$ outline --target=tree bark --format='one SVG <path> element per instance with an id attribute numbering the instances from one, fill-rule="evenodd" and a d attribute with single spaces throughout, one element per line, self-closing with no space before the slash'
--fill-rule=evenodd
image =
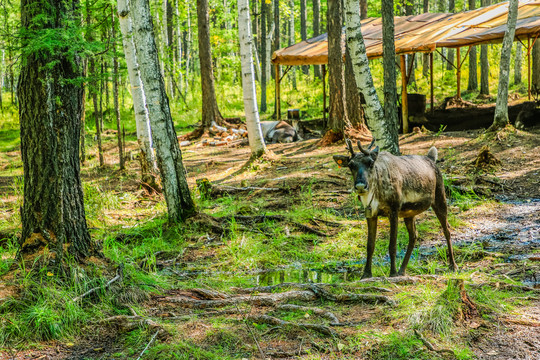
<path id="1" fill-rule="evenodd" d="M 502 44 L 499 77 L 499 81 L 494 120 L 488 131 L 496 131 L 506 126 L 509 122 L 508 115 L 508 93 L 510 68 L 511 50 L 514 39 L 518 8 L 518 0 L 509 0 L 509 7 L 507 25 L 507 29 L 504 36 Z"/>
<path id="2" fill-rule="evenodd" d="M 455 50 L 453 49 L 448 49 L 447 52 L 447 57 L 449 61 L 447 62 L 446 67 L 447 70 L 453 70 L 454 68 L 452 64 L 454 64 L 454 58 Z M 448 12 L 450 13 L 454 13 L 455 11 L 455 0 L 448 0 Z"/>
<path id="3" fill-rule="evenodd" d="M 320 35 L 320 0 L 312 0 L 313 12 L 313 37 Z M 321 68 L 320 65 L 314 65 L 314 74 L 315 78 L 322 78 Z"/>
<path id="4" fill-rule="evenodd" d="M 353 64 L 353 68 L 358 89 L 362 94 L 366 102 L 365 111 L 368 126 L 381 148 L 394 154 L 399 154 L 399 148 L 396 123 L 391 119 L 386 118 L 375 89 L 370 70 L 363 37 L 361 33 L 359 3 L 355 0 L 345 0 L 345 7 L 347 43 L 351 52 L 351 57 Z M 392 85 L 395 87 L 395 81 Z"/>
<path id="5" fill-rule="evenodd" d="M 75 13 L 79 1 L 23 0 L 21 4 L 21 26 L 26 31 L 21 39 L 21 45 L 29 50 L 23 52 L 18 87 L 19 110 L 21 133 L 21 150 L 24 167 L 24 202 L 21 210 L 22 230 L 20 241 L 20 255 L 34 254 L 47 247 L 50 253 L 49 260 L 58 266 L 66 252 L 78 260 L 93 254 L 93 245 L 86 224 L 82 186 L 80 178 L 79 147 L 83 88 L 78 82 L 82 74 L 82 62 L 78 53 L 67 55 L 70 44 L 58 45 L 62 48 L 53 55 L 45 56 L 35 39 L 44 32 L 60 34 L 65 31 L 74 31 L 78 17 Z"/>
<path id="6" fill-rule="evenodd" d="M 367 128 L 364 120 L 361 96 L 356 83 L 352 62 L 349 50 L 347 46 L 345 64 L 345 91 L 347 115 L 349 122 L 346 126 L 350 126 L 360 131 L 366 132 Z"/>
<path id="7" fill-rule="evenodd" d="M 294 45 L 295 41 L 295 27 L 294 4 L 294 0 L 290 0 L 289 3 L 290 14 L 289 15 L 289 37 L 288 46 Z M 296 73 L 296 67 L 294 66 L 289 70 L 290 74 L 289 76 L 292 82 L 292 86 L 294 90 L 297 90 Z M 308 69 L 310 68 L 306 66 L 304 66 Z"/>
<path id="8" fill-rule="evenodd" d="M 360 17 L 361 19 L 365 19 L 367 18 L 368 2 L 367 0 L 360 0 Z"/>
<path id="9" fill-rule="evenodd" d="M 132 23 L 129 13 L 128 0 L 117 0 L 120 27 L 123 35 L 123 45 L 128 74 L 130 80 L 132 97 L 135 117 L 137 136 L 140 151 L 141 175 L 141 180 L 149 184 L 154 184 L 157 171 L 157 167 L 155 161 L 154 150 L 152 144 L 152 136 L 150 127 L 150 123 L 143 86 L 141 82 L 133 40 Z"/>
<path id="10" fill-rule="evenodd" d="M 532 70 L 531 68 L 532 74 L 531 85 L 534 90 L 535 88 L 537 92 L 540 92 L 540 41 L 537 40 L 533 47 L 531 55 L 532 59 Z"/>
<path id="11" fill-rule="evenodd" d="M 480 46 L 480 66 L 481 70 L 480 89 L 480 94 L 485 95 L 489 95 L 490 91 L 489 90 L 489 64 L 488 53 L 489 49 L 487 44 L 485 44 Z M 484 7 L 490 5 L 490 0 L 481 0 L 481 6 Z"/>
<path id="12" fill-rule="evenodd" d="M 422 61 L 423 65 L 422 72 L 423 77 L 427 78 L 429 75 L 429 55 L 428 53 L 424 53 L 423 55 L 422 53 Z M 423 12 L 428 14 L 429 10 L 429 0 L 423 0 Z"/>
<path id="13" fill-rule="evenodd" d="M 383 60 L 384 82 L 383 88 L 384 98 L 384 116 L 388 123 L 389 141 L 389 148 L 393 154 L 399 154 L 398 134 L 399 130 L 399 122 L 397 102 L 398 98 L 396 84 L 396 72 L 394 34 L 394 25 L 393 4 L 393 0 L 382 0 L 381 6 L 381 10 L 383 30 Z"/>
<path id="14" fill-rule="evenodd" d="M 307 11 L 306 0 L 300 0 L 300 24 L 301 40 L 304 41 L 307 39 Z M 309 75 L 309 67 L 308 65 L 304 65 L 303 67 L 302 65 L 302 71 L 305 75 Z"/>
<path id="15" fill-rule="evenodd" d="M 119 164 L 120 170 L 124 170 L 125 166 L 124 147 L 122 135 L 121 119 L 119 103 L 118 92 L 118 82 L 119 70 L 117 54 L 116 47 L 116 31 L 115 16 L 115 12 L 113 7 L 111 7 L 111 28 L 113 56 L 113 98 L 117 131 L 117 142 L 119 150 Z"/>
<path id="16" fill-rule="evenodd" d="M 329 113 L 327 125 L 327 129 L 332 131 L 340 136 L 343 136 L 344 127 L 348 122 L 346 109 L 344 89 L 345 89 L 344 80 L 342 42 L 342 14 L 343 12 L 341 0 L 328 0 L 328 7 L 327 17 L 328 27 L 328 61 L 329 73 L 328 77 L 329 97 Z"/>
<path id="17" fill-rule="evenodd" d="M 244 105 L 249 142 L 252 154 L 251 158 L 258 158 L 266 152 L 266 148 L 261 130 L 259 116 L 256 99 L 256 90 L 253 64 L 252 43 L 253 40 L 250 29 L 250 22 L 249 5 L 248 0 L 237 0 L 238 10 L 238 28 L 240 47 L 240 52 L 242 68 L 242 81 Z"/>
<path id="18" fill-rule="evenodd" d="M 514 76 L 514 84 L 521 84 L 522 80 L 521 71 L 522 73 L 522 60 L 523 50 L 522 52 L 523 47 L 521 43 L 518 41 L 516 43 L 515 57 Z"/>
<path id="19" fill-rule="evenodd" d="M 199 45 L 199 55 L 201 76 L 202 98 L 202 126 L 205 130 L 210 127 L 213 121 L 219 124 L 223 123 L 223 118 L 219 110 L 217 103 L 215 90 L 213 69 L 210 42 L 209 19 L 209 11 L 208 0 L 197 0 L 197 9 Z"/>
<path id="20" fill-rule="evenodd" d="M 267 29 L 267 7 L 266 0 L 261 0 L 261 28 L 260 32 L 261 42 L 261 103 L 261 112 L 266 112 L 267 108 L 267 93 L 266 91 L 268 78 L 267 76 L 268 74 L 269 60 L 267 57 L 267 46 L 269 46 L 266 35 Z"/>
<path id="21" fill-rule="evenodd" d="M 478 88 L 477 65 L 477 47 L 473 46 L 469 53 L 469 68 L 468 87 L 468 91 L 476 91 Z M 473 10 L 476 9 L 476 0 L 468 0 L 469 6 L 469 10 Z"/>
<path id="22" fill-rule="evenodd" d="M 170 111 L 168 98 L 165 91 L 165 86 L 160 70 L 157 49 L 153 35 L 153 27 L 148 0 L 132 0 L 131 14 L 133 22 L 133 31 L 136 54 L 139 65 L 141 79 L 146 97 L 152 132 L 156 146 L 158 166 L 160 171 L 165 199 L 167 204 L 169 221 L 175 222 L 184 220 L 196 212 L 195 206 L 192 200 L 186 178 L 186 172 L 182 162 L 182 155 L 178 143 Z"/>
<path id="23" fill-rule="evenodd" d="M 408 85 L 409 86 L 413 87 L 415 91 L 417 91 L 416 78 L 415 74 L 416 64 L 416 56 L 413 54 L 410 54 L 406 55 L 406 65 L 407 63 L 406 69 L 411 69 L 411 72 L 409 76 Z M 405 9 L 405 13 L 407 16 L 412 15 L 414 15 L 415 11 L 414 8 L 414 4 L 411 2 L 406 2 Z M 394 54 L 395 52 L 395 46 L 394 48 Z M 414 64 L 411 65 L 412 61 Z M 386 99 L 385 102 L 386 104 Z"/>

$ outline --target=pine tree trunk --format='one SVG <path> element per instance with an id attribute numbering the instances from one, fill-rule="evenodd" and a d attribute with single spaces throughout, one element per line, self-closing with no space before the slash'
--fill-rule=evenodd
<path id="1" fill-rule="evenodd" d="M 273 0 L 274 8 L 273 7 L 274 25 L 274 40 L 272 50 L 275 51 L 281 48 L 280 37 L 280 17 L 279 0 Z"/>
<path id="2" fill-rule="evenodd" d="M 304 41 L 307 39 L 307 11 L 306 0 L 300 0 L 300 24 L 301 40 Z M 302 71 L 305 75 L 309 75 L 309 67 L 308 65 L 304 65 L 303 67 L 302 65 Z"/>
<path id="3" fill-rule="evenodd" d="M 328 7 L 327 17 L 328 25 L 328 63 L 329 73 L 328 77 L 329 97 L 329 113 L 327 125 L 327 129 L 332 131 L 337 134 L 343 137 L 344 127 L 348 122 L 346 108 L 344 91 L 345 87 L 344 81 L 343 58 L 341 41 L 342 35 L 342 14 L 343 12 L 341 0 L 328 0 Z"/>
<path id="4" fill-rule="evenodd" d="M 540 93 L 540 41 L 537 40 L 532 49 L 531 58 L 532 56 L 532 70 L 531 68 L 532 74 L 531 85 L 534 90 L 535 88 L 537 93 Z"/>
<path id="5" fill-rule="evenodd" d="M 393 4 L 393 0 L 382 0 L 381 5 L 381 10 L 383 30 L 383 60 L 384 82 L 383 88 L 384 98 L 384 117 L 388 124 L 388 147 L 393 154 L 399 154 L 398 131 L 399 133 L 399 122 L 397 102 L 398 96 L 396 86 L 396 72 L 394 34 L 394 25 Z"/>
<path id="6" fill-rule="evenodd" d="M 422 74 L 425 79 L 429 76 L 429 70 L 430 72 L 429 66 L 430 62 L 428 53 L 423 53 L 422 56 Z M 429 10 L 429 0 L 423 0 L 423 12 L 428 14 Z"/>
<path id="7" fill-rule="evenodd" d="M 180 96 L 183 96 L 183 82 L 182 67 L 183 51 L 181 35 L 182 34 L 181 29 L 180 15 L 179 6 L 179 2 L 182 0 L 176 0 L 175 3 L 176 26 L 177 56 L 177 60 L 175 64 L 177 70 L 174 72 L 178 74 L 178 91 L 180 92 Z"/>
<path id="8" fill-rule="evenodd" d="M 455 50 L 453 49 L 448 49 L 447 52 L 447 57 L 449 61 L 447 62 L 446 67 L 447 70 L 453 70 L 454 68 L 452 64 L 454 64 L 454 58 Z M 455 11 L 455 0 L 448 0 L 448 12 L 450 13 L 454 13 Z"/>
<path id="9" fill-rule="evenodd" d="M 86 157 L 85 150 L 86 122 L 86 90 L 87 86 L 85 82 L 82 85 L 82 101 L 81 116 L 80 139 L 80 162 L 81 166 L 85 166 Z M 82 76 L 85 80 L 87 77 L 87 66 L 88 60 L 83 58 L 82 72 Z M 0 110 L 1 108 L 1 94 L 2 80 L 0 75 Z"/>
<path id="10" fill-rule="evenodd" d="M 346 126 L 350 126 L 365 133 L 367 129 L 364 119 L 363 109 L 361 105 L 361 97 L 357 87 L 351 58 L 349 50 L 347 46 L 345 64 L 345 88 L 347 115 L 349 122 Z"/>
<path id="11" fill-rule="evenodd" d="M 66 252 L 79 261 L 95 252 L 86 224 L 82 186 L 80 178 L 79 151 L 79 141 L 83 90 L 78 81 L 82 74 L 81 59 L 78 54 L 58 54 L 48 57 L 41 56 L 40 50 L 23 52 L 18 87 L 19 109 L 21 133 L 21 150 L 24 167 L 24 202 L 21 210 L 22 230 L 20 241 L 20 255 L 34 254 L 47 247 L 50 262 L 60 266 L 62 258 Z M 70 31 L 75 31 L 72 27 L 78 16 L 72 12 L 78 7 L 78 1 L 66 1 L 62 2 L 38 0 L 26 0 L 21 5 L 21 27 L 30 31 L 58 31 L 66 28 Z M 23 36 L 20 40 L 23 47 L 28 44 L 29 38 Z"/>
<path id="12" fill-rule="evenodd" d="M 499 77 L 499 81 L 494 120 L 488 131 L 496 131 L 506 126 L 509 122 L 508 113 L 508 94 L 509 82 L 510 68 L 511 50 L 514 38 L 518 7 L 518 0 L 509 0 L 509 7 L 507 25 L 507 29 L 504 36 L 502 44 Z"/>
<path id="13" fill-rule="evenodd" d="M 523 50 L 522 52 L 523 47 L 521 43 L 518 41 L 516 43 L 515 57 L 514 76 L 514 84 L 521 84 L 522 80 L 521 71 L 522 73 L 522 62 Z"/>
<path id="14" fill-rule="evenodd" d="M 113 56 L 113 98 L 116 124 L 117 128 L 117 142 L 119 150 L 119 164 L 120 170 L 124 170 L 125 166 L 124 147 L 122 135 L 121 119 L 119 103 L 118 92 L 118 82 L 119 70 L 117 54 L 116 49 L 116 31 L 115 16 L 115 12 L 113 7 L 111 7 L 111 28 Z"/>
<path id="15" fill-rule="evenodd" d="M 370 70 L 363 37 L 361 32 L 359 4 L 357 0 L 345 0 L 345 7 L 347 43 L 351 52 L 351 57 L 353 64 L 353 68 L 358 89 L 362 94 L 366 102 L 365 111 L 368 126 L 380 147 L 385 150 L 395 154 L 399 153 L 398 137 L 396 124 L 390 119 L 385 118 L 384 112 L 376 92 L 373 82 Z M 395 81 L 392 85 L 395 87 Z"/>
<path id="16" fill-rule="evenodd" d="M 368 2 L 367 0 L 360 0 L 360 17 L 361 19 L 365 19 L 367 18 Z"/>
<path id="17" fill-rule="evenodd" d="M 223 118 L 219 110 L 217 103 L 215 90 L 213 69 L 210 42 L 209 19 L 209 11 L 208 0 L 197 0 L 197 9 L 199 44 L 199 55 L 201 76 L 202 98 L 202 127 L 205 129 L 209 128 L 214 121 L 219 124 L 223 122 Z"/>
<path id="18" fill-rule="evenodd" d="M 469 68 L 468 87 L 468 91 L 476 91 L 478 88 L 477 65 L 477 47 L 473 46 L 469 53 Z M 473 10 L 476 9 L 476 0 L 468 0 L 469 6 L 469 10 Z"/>
<path id="19" fill-rule="evenodd" d="M 480 66 L 481 70 L 480 83 L 480 94 L 485 95 L 489 95 L 490 92 L 489 87 L 489 64 L 488 53 L 489 49 L 487 44 L 485 44 L 480 46 Z M 490 0 L 481 0 L 481 6 L 484 7 L 490 5 Z"/>
<path id="20" fill-rule="evenodd" d="M 289 37 L 288 46 L 294 45 L 295 41 L 295 27 L 294 4 L 294 0 L 290 0 L 289 2 L 290 6 L 289 27 Z M 296 69 L 294 65 L 289 71 L 293 89 L 297 91 L 296 73 Z M 308 69 L 310 68 L 306 66 Z"/>
<path id="21" fill-rule="evenodd" d="M 267 46 L 268 46 L 266 33 L 267 31 L 267 25 L 266 21 L 267 17 L 267 7 L 266 0 L 261 0 L 261 28 L 260 32 L 261 42 L 261 101 L 261 111 L 262 113 L 266 112 L 267 108 L 267 96 L 266 92 L 267 88 L 268 72 L 267 68 L 269 67 L 269 60 L 267 57 Z"/>
<path id="22" fill-rule="evenodd" d="M 408 54 L 407 56 L 406 54 L 406 65 L 407 63 L 406 70 L 411 69 L 411 72 L 409 76 L 408 86 L 411 86 L 416 92 L 417 90 L 416 79 L 415 74 L 416 64 L 411 65 L 412 62 L 415 62 L 416 56 L 412 54 Z M 405 9 L 406 15 L 414 15 L 414 7 L 413 3 L 409 2 L 407 2 L 405 6 Z M 394 48 L 394 54 L 395 52 L 395 46 Z"/>
<path id="23" fill-rule="evenodd" d="M 320 0 L 312 0 L 313 10 L 313 37 L 320 35 Z M 314 65 L 314 74 L 315 78 L 322 78 L 321 68 L 320 65 Z"/>
<path id="24" fill-rule="evenodd" d="M 136 55 L 139 66 L 141 79 L 146 97 L 152 132 L 156 148 L 158 165 L 160 171 L 165 200 L 167 204 L 169 221 L 175 222 L 184 220 L 196 212 L 191 196 L 186 178 L 186 173 L 182 161 L 182 155 L 178 143 L 170 111 L 168 98 L 165 91 L 165 86 L 160 70 L 157 49 L 153 35 L 153 27 L 148 0 L 132 0 L 131 14 Z"/>
<path id="25" fill-rule="evenodd" d="M 141 154 L 139 159 L 141 164 L 141 180 L 149 184 L 155 184 L 155 175 L 157 171 L 152 143 L 152 136 L 150 128 L 150 124 L 143 87 L 141 82 L 133 40 L 132 28 L 132 24 L 127 0 L 118 0 L 117 2 L 120 25 L 123 37 L 123 45 L 128 74 L 130 80 L 132 97 L 135 116 L 137 137 Z"/>
<path id="26" fill-rule="evenodd" d="M 248 0 L 237 0 L 238 10 L 238 28 L 240 47 L 240 52 L 242 68 L 242 82 L 244 105 L 249 142 L 252 154 L 252 158 L 258 158 L 266 152 L 266 148 L 261 130 L 259 116 L 256 99 L 256 91 L 253 62 L 252 45 L 253 40 L 250 29 L 250 22 L 249 5 Z"/>

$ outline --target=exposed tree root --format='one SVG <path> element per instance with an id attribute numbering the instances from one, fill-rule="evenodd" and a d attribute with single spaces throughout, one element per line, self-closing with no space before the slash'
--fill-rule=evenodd
<path id="1" fill-rule="evenodd" d="M 206 177 L 201 179 L 197 179 L 196 182 L 200 193 L 204 198 L 213 199 L 224 196 L 255 191 L 264 192 L 288 192 L 288 189 L 278 188 L 274 188 L 252 187 L 251 186 L 245 187 L 236 187 L 220 185 L 212 184 Z"/>
<path id="2" fill-rule="evenodd" d="M 131 331 L 144 325 L 155 329 L 162 330 L 161 325 L 157 323 L 150 319 L 139 316 L 117 315 L 98 321 L 101 323 L 109 324 L 113 324 L 117 327 L 122 329 L 125 331 Z"/>
<path id="3" fill-rule="evenodd" d="M 484 282 L 486 283 L 472 284 L 467 285 L 473 288 L 490 287 L 492 287 L 497 289 L 501 289 L 516 290 L 526 292 L 531 292 L 540 293 L 540 289 L 535 288 L 527 286 L 511 284 L 496 282 L 490 283 L 492 282 Z"/>
<path id="4" fill-rule="evenodd" d="M 321 237 L 326 237 L 330 235 L 330 234 L 322 232 L 309 226 L 296 222 L 292 221 L 281 215 L 259 215 L 253 216 L 237 215 L 230 216 L 219 218 L 218 219 L 222 222 L 226 221 L 227 222 L 231 221 L 234 218 L 237 223 L 248 224 L 252 224 L 261 223 L 267 220 L 271 220 L 285 222 L 297 228 L 302 231 L 307 233 L 311 233 Z"/>
<path id="5" fill-rule="evenodd" d="M 318 146 L 323 147 L 325 147 L 333 144 L 343 139 L 345 137 L 344 136 L 343 132 L 335 132 L 332 130 L 328 130 L 321 139 L 318 143 Z"/>
<path id="6" fill-rule="evenodd" d="M 320 308 L 295 305 L 291 304 L 284 304 L 276 306 L 278 310 L 290 310 L 306 312 L 310 311 L 319 316 L 328 320 L 332 323 L 338 324 L 340 322 L 336 316 L 336 315 L 329 311 Z"/>
<path id="7" fill-rule="evenodd" d="M 531 320 L 521 319 L 503 318 L 502 321 L 505 322 L 520 325 L 531 327 L 540 327 L 540 322 Z"/>
<path id="8" fill-rule="evenodd" d="M 422 334 L 415 329 L 414 331 L 416 335 L 429 350 L 432 351 L 439 353 L 448 353 L 452 355 L 453 356 L 455 356 L 454 351 L 444 348 L 440 349 L 436 349 L 429 341 L 422 336 Z"/>
<path id="9" fill-rule="evenodd" d="M 266 324 L 281 327 L 288 326 L 296 328 L 307 329 L 316 331 L 324 335 L 335 337 L 339 337 L 338 333 L 329 327 L 324 325 L 305 323 L 294 323 L 282 320 L 272 316 L 264 315 L 251 315 L 247 317 L 247 321 L 254 322 L 261 324 Z"/>

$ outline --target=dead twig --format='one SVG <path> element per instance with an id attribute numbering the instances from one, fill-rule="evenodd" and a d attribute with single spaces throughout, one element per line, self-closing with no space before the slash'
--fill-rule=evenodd
<path id="1" fill-rule="evenodd" d="M 454 356 L 455 356 L 455 354 L 453 350 L 448 349 L 444 348 L 440 349 L 436 349 L 429 341 L 422 336 L 419 331 L 415 329 L 414 331 L 416 335 L 426 347 L 427 348 L 431 351 L 433 351 L 439 353 L 448 353 Z"/>
<path id="2" fill-rule="evenodd" d="M 74 302 L 78 301 L 87 296 L 103 288 L 104 289 L 108 288 L 110 285 L 117 281 L 122 279 L 123 277 L 123 264 L 120 264 L 120 265 L 117 271 L 117 275 L 106 283 L 103 287 L 99 286 L 91 289 L 81 295 L 78 296 L 72 299 L 73 303 Z"/>
<path id="3" fill-rule="evenodd" d="M 140 354 L 137 360 L 140 360 L 142 357 L 144 353 L 145 353 L 155 340 L 159 332 L 159 331 L 160 330 L 156 331 L 149 342 Z"/>

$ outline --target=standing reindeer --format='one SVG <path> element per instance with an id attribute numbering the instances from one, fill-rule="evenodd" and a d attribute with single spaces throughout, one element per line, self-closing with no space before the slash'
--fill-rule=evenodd
<path id="1" fill-rule="evenodd" d="M 355 153 L 350 139 L 345 139 L 351 156 L 341 155 L 334 155 L 333 159 L 340 166 L 347 166 L 353 175 L 354 189 L 365 208 L 366 219 L 368 226 L 367 259 L 362 278 L 372 277 L 372 259 L 375 247 L 378 216 L 385 216 L 389 218 L 390 224 L 390 235 L 389 254 L 391 263 L 390 276 L 404 275 L 410 257 L 416 241 L 415 216 L 432 207 L 442 227 L 447 242 L 449 265 L 452 271 L 458 270 L 454 259 L 447 217 L 447 209 L 445 192 L 442 175 L 435 163 L 437 158 L 437 151 L 436 147 L 431 147 L 427 156 L 410 155 L 404 156 L 395 156 L 387 152 L 379 152 L 379 146 L 372 150 L 375 138 L 366 151 L 358 141 L 359 153 Z M 409 234 L 409 242 L 406 253 L 399 271 L 396 271 L 397 231 L 399 217 L 403 217 Z"/>

